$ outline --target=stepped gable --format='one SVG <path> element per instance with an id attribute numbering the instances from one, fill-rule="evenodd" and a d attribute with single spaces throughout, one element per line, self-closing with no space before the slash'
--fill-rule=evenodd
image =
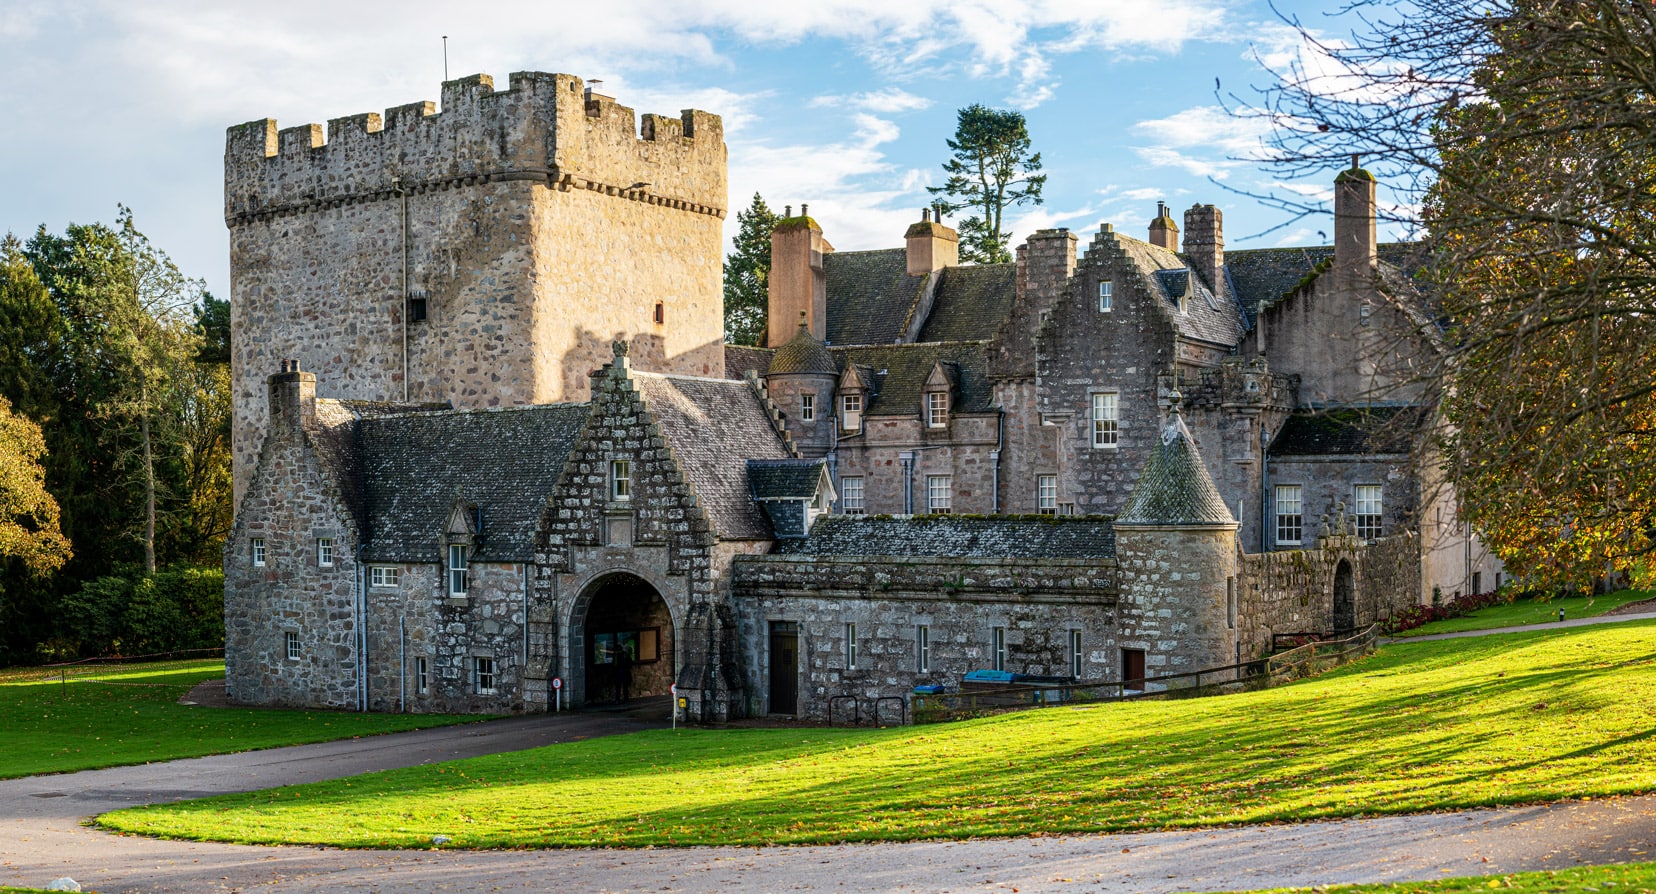
<path id="1" fill-rule="evenodd" d="M 747 372 L 751 370 L 761 377 L 767 373 L 774 353 L 773 349 L 725 344 L 724 350 L 726 379 L 743 380 Z"/>
<path id="2" fill-rule="evenodd" d="M 812 335 L 807 322 L 802 318 L 794 335 L 785 345 L 777 349 L 771 359 L 767 374 L 771 375 L 794 374 L 815 374 L 838 375 L 838 367 L 833 357 L 824 344 Z"/>
<path id="3" fill-rule="evenodd" d="M 1011 314 L 1016 298 L 1016 264 L 1003 264 L 947 267 L 940 271 L 934 300 L 927 318 L 916 340 L 922 342 L 968 341 L 989 341 Z"/>
<path id="4" fill-rule="evenodd" d="M 556 404 L 524 407 L 363 417 L 358 424 L 358 449 L 363 478 L 368 535 L 363 557 L 369 562 L 439 562 L 445 526 L 456 499 L 477 505 L 483 518 L 475 555 L 477 561 L 532 561 L 534 536 L 542 507 L 555 488 L 568 455 L 588 419 L 588 404 Z"/>
<path id="5" fill-rule="evenodd" d="M 897 517 L 833 515 L 819 518 L 804 539 L 777 542 L 776 555 L 914 557 L 999 559 L 1006 558 L 1113 558 L 1116 550 L 1112 522 L 1107 516 L 943 516 Z"/>
<path id="6" fill-rule="evenodd" d="M 633 370 L 628 371 L 647 409 L 665 439 L 681 472 L 686 476 L 716 535 L 725 540 L 769 540 L 774 536 L 764 512 L 754 500 L 746 462 L 751 459 L 778 460 L 795 458 L 792 451 L 774 429 L 767 408 L 749 383 L 720 379 L 654 374 Z"/>
<path id="7" fill-rule="evenodd" d="M 993 411 L 993 390 L 987 376 L 986 345 L 979 342 L 925 343 L 828 349 L 842 363 L 854 364 L 873 391 L 865 403 L 864 417 L 918 415 L 926 381 L 939 361 L 951 364 L 955 388 L 952 413 L 980 413 Z"/>
<path id="8" fill-rule="evenodd" d="M 1232 250 L 1225 254 L 1227 274 L 1233 292 L 1251 327 L 1260 309 L 1288 296 L 1317 276 L 1333 261 L 1333 246 Z M 1381 243 L 1376 249 L 1381 268 L 1389 267 L 1411 280 L 1427 260 L 1422 243 Z"/>
<path id="9" fill-rule="evenodd" d="M 872 345 L 897 343 L 902 337 L 907 323 L 923 294 L 926 277 L 908 275 L 905 248 L 829 253 L 822 258 L 826 282 L 827 342 L 832 345 Z"/>
<path id="10" fill-rule="evenodd" d="M 1217 345 L 1233 346 L 1242 338 L 1246 325 L 1240 307 L 1232 300 L 1215 296 L 1197 276 L 1191 275 L 1187 259 L 1174 252 L 1133 238 L 1115 234 L 1115 239 L 1127 260 L 1139 270 L 1147 286 L 1151 287 L 1166 304 L 1181 335 Z M 1176 298 L 1189 288 L 1184 313 L 1176 310 Z"/>
<path id="11" fill-rule="evenodd" d="M 1146 526 L 1235 526 L 1236 522 L 1217 490 L 1178 411 L 1179 395 L 1175 391 L 1172 396 L 1173 404 L 1159 443 L 1153 449 L 1125 507 L 1115 520 L 1117 527 Z"/>
<path id="12" fill-rule="evenodd" d="M 1410 453 L 1412 446 L 1411 441 L 1424 416 L 1422 408 L 1411 406 L 1378 406 L 1295 412 L 1289 416 L 1269 446 L 1270 456 L 1348 456 Z"/>

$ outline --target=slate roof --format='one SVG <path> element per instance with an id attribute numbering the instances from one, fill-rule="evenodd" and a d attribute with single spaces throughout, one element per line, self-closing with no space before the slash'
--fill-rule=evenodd
<path id="1" fill-rule="evenodd" d="M 748 370 L 753 370 L 761 376 L 767 373 L 774 352 L 770 349 L 757 347 L 739 346 L 726 344 L 724 348 L 726 379 L 742 380 Z"/>
<path id="2" fill-rule="evenodd" d="M 953 397 L 953 413 L 987 412 L 993 410 L 993 391 L 986 374 L 986 345 L 978 342 L 945 342 L 842 348 L 829 348 L 843 368 L 847 362 L 861 367 L 866 381 L 871 378 L 873 392 L 865 402 L 864 416 L 918 415 L 925 383 L 938 361 L 953 362 L 956 387 Z"/>
<path id="3" fill-rule="evenodd" d="M 686 475 L 716 534 L 726 540 L 772 539 L 772 532 L 763 511 L 754 500 L 746 462 L 751 459 L 788 459 L 794 456 L 775 429 L 764 405 L 746 381 L 663 375 L 635 371 L 630 373 L 639 393 L 666 440 L 682 472 Z"/>
<path id="4" fill-rule="evenodd" d="M 1186 259 L 1174 252 L 1118 233 L 1115 238 L 1129 261 L 1143 274 L 1146 284 L 1158 293 L 1158 297 L 1172 307 L 1186 283 L 1190 285 L 1190 296 L 1185 302 L 1185 312 L 1173 312 L 1174 323 L 1182 336 L 1224 346 L 1236 345 L 1245 331 L 1246 324 L 1240 308 L 1233 300 L 1221 300 L 1212 293 L 1199 277 L 1190 275 Z"/>
<path id="5" fill-rule="evenodd" d="M 746 464 L 749 480 L 753 488 L 753 498 L 760 500 L 810 500 L 816 497 L 826 468 L 826 461 L 807 459 L 768 460 L 749 459 Z"/>
<path id="6" fill-rule="evenodd" d="M 1015 300 L 1016 264 L 1003 264 L 949 267 L 941 271 L 932 306 L 916 340 L 922 342 L 991 340 L 1011 313 Z"/>
<path id="7" fill-rule="evenodd" d="M 543 504 L 555 487 L 570 450 L 586 422 L 590 408 L 584 404 L 559 404 L 514 408 L 365 416 L 358 424 L 357 450 L 366 516 L 365 558 L 371 562 L 432 562 L 441 560 L 441 539 L 456 497 L 480 507 L 483 525 L 475 557 L 481 561 L 530 561 L 533 556 L 533 538 Z"/>
<path id="8" fill-rule="evenodd" d="M 1333 246 L 1233 250 L 1225 253 L 1227 272 L 1235 294 L 1251 325 L 1261 304 L 1267 305 L 1288 295 L 1322 262 L 1333 260 Z M 1420 243 L 1383 243 L 1377 246 L 1378 261 L 1399 269 L 1407 276 L 1412 277 L 1426 260 Z"/>
<path id="9" fill-rule="evenodd" d="M 1154 448 L 1124 508 L 1116 518 L 1116 526 L 1155 525 L 1209 525 L 1234 524 L 1235 520 L 1219 494 L 1175 406 L 1158 444 Z"/>
<path id="10" fill-rule="evenodd" d="M 774 553 L 784 555 L 973 558 L 1113 558 L 1116 550 L 1112 522 L 1107 516 L 936 516 L 898 517 L 837 515 L 818 518 L 807 538 L 777 542 Z"/>
<path id="11" fill-rule="evenodd" d="M 1422 411 L 1417 407 L 1381 407 L 1342 408 L 1319 411 L 1300 411 L 1289 416 L 1269 446 L 1271 457 L 1401 454 L 1410 452 L 1412 436 L 1417 429 Z"/>
<path id="12" fill-rule="evenodd" d="M 827 342 L 831 345 L 869 345 L 894 343 L 903 336 L 905 325 L 922 292 L 925 277 L 908 277 L 906 248 L 836 253 L 824 254 L 827 295 Z"/>
<path id="13" fill-rule="evenodd" d="M 838 369 L 834 359 L 823 343 L 812 335 L 806 323 L 802 320 L 792 338 L 784 345 L 777 349 L 771 359 L 768 373 L 773 375 L 784 374 L 817 374 L 838 375 Z"/>

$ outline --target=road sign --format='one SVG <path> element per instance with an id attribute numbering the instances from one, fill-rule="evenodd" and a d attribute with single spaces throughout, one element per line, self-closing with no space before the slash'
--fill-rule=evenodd
<path id="1" fill-rule="evenodd" d="M 677 688 L 676 683 L 670 685 L 670 694 L 676 696 L 678 691 Z"/>
<path id="2" fill-rule="evenodd" d="M 552 685 L 555 690 L 562 688 L 563 682 L 560 678 L 553 678 Z"/>

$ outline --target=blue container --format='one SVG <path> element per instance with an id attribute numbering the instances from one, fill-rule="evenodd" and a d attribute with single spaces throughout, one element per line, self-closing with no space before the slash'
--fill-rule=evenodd
<path id="1" fill-rule="evenodd" d="M 1013 682 L 1014 674 L 1010 672 L 983 669 L 971 671 L 965 675 L 964 680 L 969 683 L 993 683 L 1008 684 Z"/>
<path id="2" fill-rule="evenodd" d="M 932 684 L 916 685 L 913 690 L 913 694 L 928 695 L 937 695 L 945 692 L 945 687 L 941 685 Z"/>

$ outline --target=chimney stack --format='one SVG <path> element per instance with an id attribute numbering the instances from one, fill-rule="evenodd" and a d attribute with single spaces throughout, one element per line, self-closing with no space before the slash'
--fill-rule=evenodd
<path id="1" fill-rule="evenodd" d="M 826 341 L 826 284 L 823 263 L 824 253 L 833 251 L 823 238 L 821 228 L 805 213 L 806 206 L 802 205 L 802 213 L 799 217 L 787 216 L 778 222 L 771 236 L 771 268 L 768 281 L 768 300 L 767 345 L 774 348 L 784 345 L 793 337 L 802 313 L 812 335 L 819 341 Z"/>
<path id="2" fill-rule="evenodd" d="M 1226 290 L 1224 271 L 1224 242 L 1222 228 L 1222 213 L 1215 205 L 1196 204 L 1184 213 L 1185 231 L 1183 246 L 1191 267 L 1196 271 L 1216 297 L 1224 297 Z"/>
<path id="3" fill-rule="evenodd" d="M 1336 288 L 1351 290 L 1364 288 L 1373 274 L 1377 261 L 1376 185 L 1373 175 L 1358 166 L 1359 157 L 1353 154 L 1351 168 L 1340 172 L 1335 179 L 1334 271 Z"/>
<path id="4" fill-rule="evenodd" d="M 930 218 L 930 209 L 922 209 L 922 221 L 910 226 L 905 233 L 906 247 L 906 271 L 908 276 L 924 276 L 946 267 L 957 266 L 959 262 L 958 232 L 942 224 L 940 219 L 934 222 Z"/>
<path id="5" fill-rule="evenodd" d="M 270 376 L 268 380 L 268 396 L 270 411 L 270 432 L 314 428 L 316 423 L 315 374 L 301 371 L 299 361 L 295 359 L 283 360 L 281 372 Z"/>
<path id="6" fill-rule="evenodd" d="M 1178 251 L 1178 240 L 1179 228 L 1174 222 L 1164 202 L 1158 200 L 1158 207 L 1156 217 L 1149 225 L 1149 237 L 1148 241 L 1152 244 L 1170 251 Z"/>

